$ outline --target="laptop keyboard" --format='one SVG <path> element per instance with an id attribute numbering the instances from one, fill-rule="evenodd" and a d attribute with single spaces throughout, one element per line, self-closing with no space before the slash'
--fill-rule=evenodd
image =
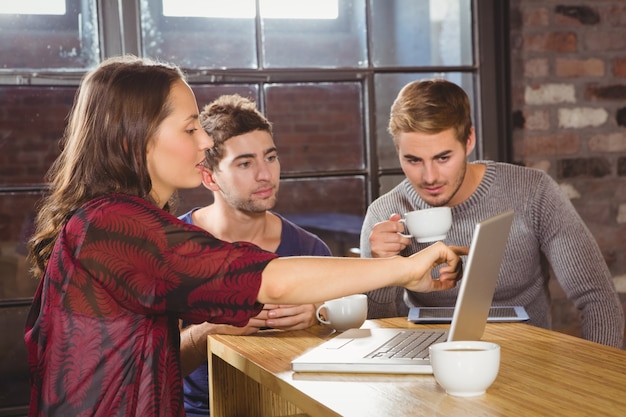
<path id="1" fill-rule="evenodd" d="M 443 329 L 442 331 L 412 332 L 404 332 L 400 333 L 378 348 L 366 356 L 366 358 L 395 359 L 401 358 L 416 359 L 423 359 L 428 357 L 429 352 L 428 348 L 432 344 L 445 341 L 448 333 Z"/>

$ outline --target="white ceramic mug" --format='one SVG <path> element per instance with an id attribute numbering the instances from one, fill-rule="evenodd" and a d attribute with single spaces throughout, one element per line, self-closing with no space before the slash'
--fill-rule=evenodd
<path id="1" fill-rule="evenodd" d="M 318 307 L 316 313 L 317 318 L 320 322 L 328 325 L 338 331 L 344 331 L 353 328 L 358 328 L 363 324 L 367 317 L 367 296 L 364 294 L 356 294 L 327 301 Z M 326 310 L 323 317 L 321 314 L 322 309 Z"/>
<path id="2" fill-rule="evenodd" d="M 435 208 L 423 209 L 405 213 L 404 217 L 399 221 L 404 224 L 406 229 L 408 229 L 409 234 L 400 234 L 405 237 L 414 238 L 421 243 L 439 241 L 445 239 L 448 232 L 452 224 L 451 207 L 433 207 Z"/>
<path id="3" fill-rule="evenodd" d="M 485 393 L 487 388 L 495 381 L 499 370 L 500 358 L 500 346 L 495 343 L 479 341 L 453 341 L 434 344 L 429 349 L 430 360 L 436 381 L 449 395 L 465 397 L 477 396 Z"/>

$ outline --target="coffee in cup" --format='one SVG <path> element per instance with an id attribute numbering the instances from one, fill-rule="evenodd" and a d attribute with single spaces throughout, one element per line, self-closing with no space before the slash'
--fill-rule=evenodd
<path id="1" fill-rule="evenodd" d="M 405 237 L 414 238 L 420 243 L 439 241 L 445 239 L 448 232 L 452 224 L 451 208 L 443 206 L 432 208 L 417 210 L 406 213 L 400 222 L 404 224 L 409 234 L 400 234 Z"/>
<path id="2" fill-rule="evenodd" d="M 437 382 L 448 394 L 453 396 L 468 397 L 481 395 L 485 393 L 487 388 L 495 381 L 499 370 L 500 358 L 500 346 L 495 343 L 479 341 L 453 341 L 434 344 L 429 349 L 430 360 L 434 376 Z"/>
<path id="3" fill-rule="evenodd" d="M 327 301 L 318 307 L 316 312 L 316 316 L 319 321 L 330 326 L 337 331 L 344 331 L 353 328 L 358 328 L 363 324 L 367 317 L 367 296 L 364 294 L 356 294 Z M 323 317 L 322 310 L 325 310 Z"/>

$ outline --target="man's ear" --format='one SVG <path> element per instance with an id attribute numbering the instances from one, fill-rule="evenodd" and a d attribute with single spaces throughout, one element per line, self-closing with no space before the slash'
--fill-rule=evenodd
<path id="1" fill-rule="evenodd" d="M 466 157 L 467 155 L 468 157 L 475 147 L 476 143 L 475 130 L 473 126 L 470 129 L 470 133 L 466 142 Z"/>
<path id="2" fill-rule="evenodd" d="M 220 189 L 219 185 L 215 182 L 215 180 L 213 176 L 213 171 L 212 171 L 208 168 L 204 167 L 202 170 L 202 183 L 204 187 L 212 191 L 219 191 Z"/>

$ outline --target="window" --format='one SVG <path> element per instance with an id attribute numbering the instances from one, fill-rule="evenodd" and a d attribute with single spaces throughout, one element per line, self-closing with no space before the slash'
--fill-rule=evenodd
<path id="1" fill-rule="evenodd" d="M 66 12 L 65 0 L 23 0 L 19 2 L 5 2 L 0 5 L 0 14 L 43 15 L 64 15 Z"/>
<path id="2" fill-rule="evenodd" d="M 371 1 L 372 12 L 371 29 L 373 66 L 382 67 L 437 66 L 473 66 L 472 30 L 471 25 L 472 17 L 471 2 L 467 0 L 433 0 L 427 1 L 397 0 L 391 3 Z"/>
<path id="3" fill-rule="evenodd" d="M 279 204 L 287 211 L 299 211 L 301 206 L 314 211 L 328 211 L 328 198 L 337 192 L 346 203 L 334 202 L 332 210 L 362 216 L 369 202 L 398 182 L 402 177 L 394 146 L 386 130 L 390 104 L 401 87 L 411 80 L 435 76 L 450 79 L 463 87 L 473 101 L 478 135 L 485 141 L 495 135 L 483 129 L 481 108 L 494 101 L 481 74 L 494 71 L 487 53 L 479 63 L 474 58 L 482 44 L 474 39 L 492 39 L 473 24 L 482 9 L 493 20 L 506 14 L 493 14 L 499 2 L 473 2 L 469 0 L 390 1 L 360 0 L 289 1 L 296 9 L 281 8 L 282 16 L 269 8 L 280 0 L 245 0 L 225 2 L 215 0 L 100 2 L 94 0 L 20 1 L 21 10 L 5 4 L 0 17 L 7 25 L 0 26 L 3 35 L 13 36 L 16 42 L 5 42 L 0 48 L 14 48 L 0 71 L 0 104 L 12 114 L 5 113 L 0 133 L 0 192 L 10 197 L 0 204 L 0 226 L 6 233 L 2 244 L 4 257 L 12 260 L 23 229 L 29 224 L 27 213 L 36 211 L 35 203 L 45 188 L 44 174 L 58 153 L 58 142 L 82 72 L 99 61 L 98 57 L 132 51 L 155 58 L 175 62 L 184 68 L 201 107 L 223 93 L 236 92 L 253 98 L 275 126 L 275 139 L 281 154 L 284 185 Z M 183 209 L 207 203 L 208 193 L 202 189 L 181 191 Z M 311 203 L 304 206 L 297 204 L 306 194 L 286 192 L 287 187 L 297 191 L 299 183 L 312 185 Z M 12 45 L 21 43 L 38 44 L 45 38 L 47 55 Z M 26 5 L 45 7 L 30 15 Z M 474 158 L 484 157 L 484 146 L 478 146 Z M 315 4 L 314 11 L 325 11 L 317 16 L 305 4 Z M 0 297 L 10 298 L 10 290 L 0 293 Z M 292 15 L 302 10 L 308 11 L 305 15 Z"/>
<path id="4" fill-rule="evenodd" d="M 336 3 L 336 15 L 281 18 L 264 13 L 264 6 L 275 2 L 260 0 L 258 12 L 254 0 L 244 0 L 229 4 L 217 1 L 173 1 L 151 2 L 142 0 L 143 54 L 156 58 L 181 63 L 199 84 L 241 83 L 258 86 L 258 104 L 274 124 L 282 161 L 284 178 L 321 177 L 340 174 L 362 178 L 367 186 L 361 203 L 353 207 L 361 207 L 399 181 L 402 177 L 394 146 L 386 130 L 390 105 L 400 88 L 409 81 L 427 77 L 444 77 L 461 85 L 474 101 L 474 110 L 478 112 L 480 97 L 478 91 L 481 69 L 475 59 L 473 19 L 477 6 L 470 0 L 391 1 L 341 0 L 324 4 Z M 317 148 L 329 150 L 321 159 L 314 152 Z M 474 119 L 480 137 L 481 121 L 476 112 Z M 302 0 L 289 2 L 301 6 L 312 2 Z M 335 135 L 344 127 L 346 133 L 338 140 Z M 473 157 L 481 157 L 480 146 Z M 350 106 L 344 99 L 353 96 Z"/>
<path id="5" fill-rule="evenodd" d="M 283 1 L 260 0 L 261 7 L 257 18 L 253 0 L 230 3 L 216 1 L 202 2 L 200 6 L 195 2 L 153 1 L 141 0 L 143 51 L 145 55 L 172 61 L 189 68 L 200 69 L 318 68 L 366 67 L 365 22 L 365 0 L 322 1 L 321 6 L 326 5 L 329 11 L 320 18 L 302 18 L 299 13 L 309 10 L 313 4 L 316 11 L 321 5 L 314 1 L 288 1 L 292 6 L 288 11 L 297 15 L 284 14 L 280 17 L 268 7 Z M 337 17 L 330 18 L 335 9 Z"/>
<path id="6" fill-rule="evenodd" d="M 64 71 L 89 68 L 97 64 L 99 59 L 99 49 L 95 0 L 84 1 L 74 0 L 21 0 L 19 1 L 4 1 L 0 6 L 0 54 L 2 58 L 0 70 L 26 70 L 31 69 L 51 71 Z"/>
<path id="7" fill-rule="evenodd" d="M 409 81 L 427 77 L 445 77 L 465 88 L 473 102 L 474 120 L 480 142 L 474 156 L 506 160 L 507 112 L 505 57 L 508 3 L 497 0 L 315 0 L 306 2 L 293 0 L 135 0 L 121 1 L 83 0 L 23 0 L 0 4 L 0 162 L 0 316 L 19 325 L 0 344 L 0 357 L 23 358 L 21 327 L 36 284 L 24 268 L 24 243 L 30 235 L 37 203 L 46 190 L 45 173 L 58 154 L 58 146 L 77 86 L 84 72 L 108 56 L 129 53 L 175 62 L 186 71 L 200 108 L 222 94 L 236 93 L 253 98 L 272 123 L 281 158 L 282 178 L 277 211 L 288 216 L 310 212 L 339 213 L 362 217 L 369 203 L 402 179 L 394 146 L 386 130 L 390 105 L 400 88 Z M 180 212 L 211 202 L 211 194 L 201 187 L 182 191 Z M 25 406 L 28 396 L 23 387 L 0 398 L 0 416 Z M 278 15 L 269 6 L 283 3 L 279 11 L 288 11 L 285 5 L 298 4 L 304 15 Z M 0 375 L 11 372 L 21 383 L 26 382 L 25 368 L 2 366 Z M 222 9 L 226 5 L 236 5 L 235 12 Z M 313 10 L 301 5 L 314 4 Z"/>
<path id="8" fill-rule="evenodd" d="M 254 19 L 256 15 L 256 0 L 233 0 L 226 2 L 219 0 L 162 0 L 163 16 L 179 16 L 183 17 L 192 16 L 219 18 L 245 18 Z M 259 15 L 263 18 L 288 19 L 336 19 L 338 15 L 338 0 L 318 0 L 314 1 L 308 0 L 303 1 L 297 0 L 259 0 Z"/>

